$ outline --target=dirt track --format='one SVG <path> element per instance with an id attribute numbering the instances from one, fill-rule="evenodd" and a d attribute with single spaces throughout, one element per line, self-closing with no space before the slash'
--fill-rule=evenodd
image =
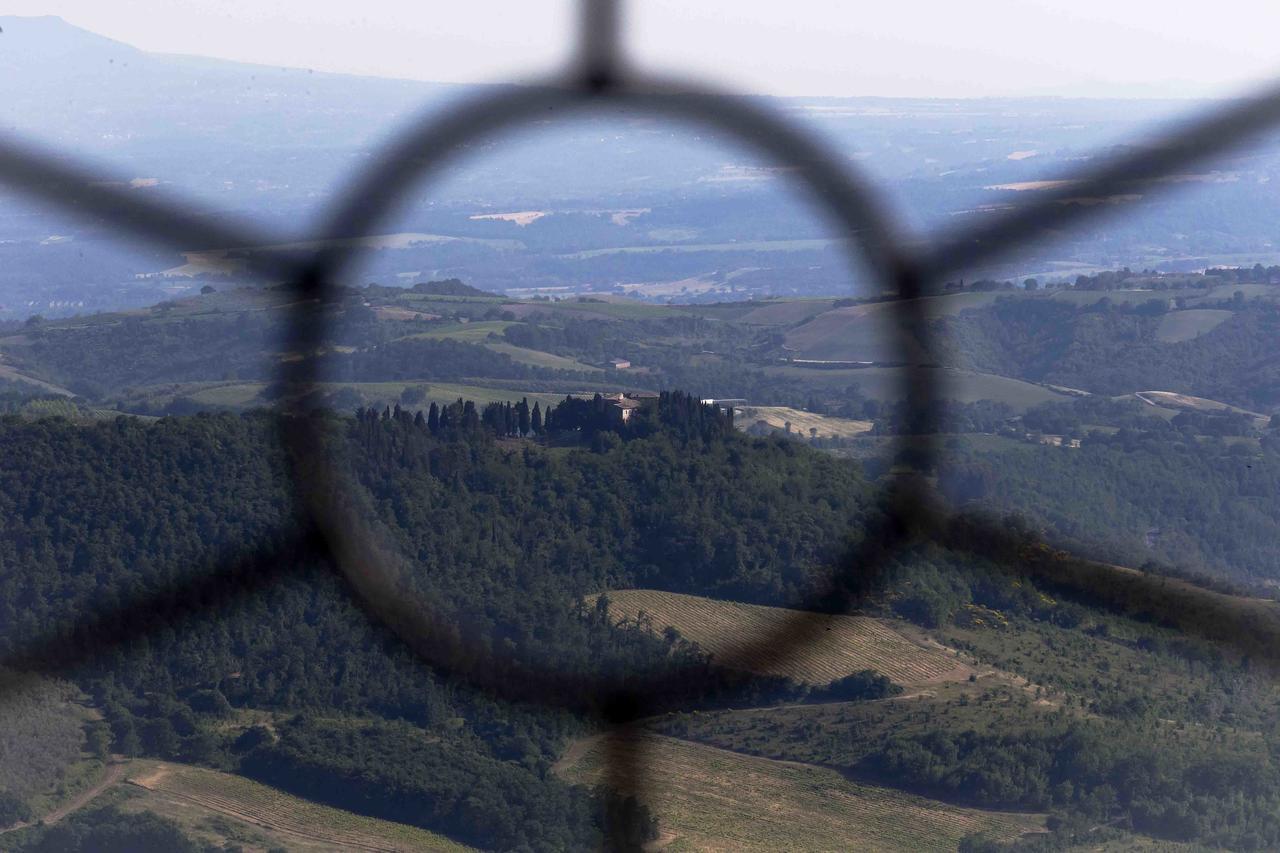
<path id="1" fill-rule="evenodd" d="M 127 761 L 114 756 L 106 767 L 103 775 L 99 781 L 89 788 L 83 791 L 37 820 L 19 823 L 0 831 L 0 834 L 11 832 L 26 828 L 42 821 L 46 825 L 54 825 L 71 813 L 80 809 L 108 789 L 122 780 L 128 765 Z"/>

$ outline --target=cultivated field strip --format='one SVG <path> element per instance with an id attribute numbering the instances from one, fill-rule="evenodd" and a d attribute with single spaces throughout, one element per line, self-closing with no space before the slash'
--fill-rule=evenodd
<path id="1" fill-rule="evenodd" d="M 761 420 L 775 429 L 784 429 L 789 422 L 793 431 L 802 437 L 808 437 L 811 429 L 815 429 L 820 437 L 835 437 L 850 438 L 870 432 L 873 427 L 872 421 L 835 417 L 817 414 L 789 407 L 775 406 L 748 406 L 738 408 L 735 413 L 736 423 L 739 428 L 746 429 Z"/>
<path id="2" fill-rule="evenodd" d="M 668 851 L 845 850 L 876 851 L 955 850 L 963 836 L 981 832 L 1003 840 L 1044 829 L 1043 816 L 967 809 L 887 789 L 850 782 L 835 771 L 804 764 L 760 758 L 646 733 L 630 737 L 615 747 L 646 768 L 649 787 L 640 791 L 640 799 L 656 811 Z M 577 760 L 557 771 L 572 782 L 594 784 L 604 780 L 606 736 L 599 736 L 575 751 Z"/>
<path id="3" fill-rule="evenodd" d="M 379 853 L 401 853 L 405 851 L 466 851 L 470 849 L 443 837 L 414 827 L 362 816 L 307 801 L 239 776 L 201 768 L 158 762 L 149 762 L 130 775 L 128 782 L 158 794 L 176 798 L 240 821 L 304 840 L 312 850 L 318 845 L 326 849 L 372 851 Z"/>
<path id="4" fill-rule="evenodd" d="M 818 638 L 793 655 L 770 651 L 749 656 L 746 651 L 754 641 L 773 636 L 799 611 L 731 602 L 653 590 L 622 590 L 607 593 L 612 617 L 635 619 L 647 613 L 656 632 L 670 626 L 711 654 L 716 661 L 731 668 L 790 677 L 802 682 L 824 684 L 862 670 L 873 669 L 901 685 L 910 686 L 967 678 L 973 670 L 944 649 L 916 643 L 882 620 L 864 616 L 803 614 L 803 618 L 820 621 L 822 629 Z"/>

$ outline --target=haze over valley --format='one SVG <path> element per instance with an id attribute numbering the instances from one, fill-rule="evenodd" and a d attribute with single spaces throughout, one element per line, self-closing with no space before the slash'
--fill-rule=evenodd
<path id="1" fill-rule="evenodd" d="M 25 853 L 308 851 L 947 851 L 951 852 L 1280 850 L 1280 273 L 1277 132 L 1191 168 L 1091 195 L 1068 181 L 1115 156 L 1150 151 L 1152 129 L 1223 103 L 1182 99 L 751 97 L 817 137 L 885 201 L 911 259 L 926 259 L 926 239 L 1020 213 L 1027 199 L 1058 199 L 1019 249 L 902 295 L 869 276 L 841 233 L 796 192 L 793 174 L 705 132 L 623 109 L 540 116 L 526 131 L 473 142 L 370 233 L 320 231 L 327 212 L 405 129 L 495 87 L 354 76 L 141 51 L 51 16 L 0 18 L 0 848 Z M 278 280 L 323 249 L 358 258 L 335 279 Z M 274 4 L 229 5 L 248 52 L 272 27 Z M 1070 60 L 1075 23 L 1038 36 L 1046 61 Z M 196 221 L 213 245 L 140 242 Z M 941 49 L 916 71 L 875 70 L 916 87 L 951 54 Z M 152 220 L 106 196 L 168 204 Z M 1040 227 L 1060 212 L 1085 213 L 1075 227 Z M 925 37 L 957 12 L 941 8 L 919 27 Z M 1150 62 L 1153 46 L 1133 36 L 1131 62 Z"/>
<path id="2" fill-rule="evenodd" d="M 880 287 L 848 264 L 845 246 L 778 169 L 696 129 L 677 127 L 648 115 L 607 113 L 558 118 L 469 148 L 445 178 L 423 188 L 385 231 L 353 275 L 351 284 L 412 285 L 415 281 L 459 277 L 485 289 L 517 296 L 611 293 L 657 302 L 759 298 L 770 295 L 871 295 Z M 74 158 L 132 194 L 179 198 L 210 217 L 252 222 L 260 247 L 305 242 L 347 183 L 408 123 L 465 99 L 485 87 L 366 78 L 147 53 L 77 28 L 59 18 L 2 18 L 0 126 L 24 143 Z M 761 99 L 786 117 L 816 132 L 877 186 L 908 232 L 920 235 L 972 221 L 1034 196 L 1116 146 L 1140 142 L 1147 131 L 1203 106 L 1200 102 L 1045 99 L 918 100 L 827 97 Z M 1078 274 L 1122 267 L 1174 271 L 1277 260 L 1268 211 L 1276 210 L 1274 146 L 1264 144 L 1165 181 L 1108 198 L 1077 201 L 1110 209 L 1111 214 L 967 276 L 1072 281 Z M 6 262 L 0 275 L 0 320 L 146 305 L 212 283 L 249 283 L 233 246 L 190 246 L 184 251 L 160 250 L 121 239 L 108 221 L 77 219 L 7 192 L 0 199 Z"/>

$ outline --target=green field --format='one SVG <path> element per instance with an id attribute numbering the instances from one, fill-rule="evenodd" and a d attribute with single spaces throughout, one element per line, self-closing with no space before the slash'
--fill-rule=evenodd
<path id="1" fill-rule="evenodd" d="M 887 303 L 834 308 L 785 333 L 785 345 L 791 355 L 798 358 L 820 360 L 907 363 L 921 363 L 929 360 L 913 335 L 905 332 Z"/>
<path id="2" fill-rule="evenodd" d="M 585 313 L 620 319 L 659 319 L 667 317 L 687 315 L 697 313 L 694 308 L 686 306 L 668 306 L 629 300 L 618 299 L 582 301 L 574 299 L 566 299 L 555 302 L 545 303 L 524 303 L 522 307 L 527 311 L 538 312 L 572 312 L 576 314 Z"/>
<path id="3" fill-rule="evenodd" d="M 24 404 L 22 408 L 22 413 L 37 417 L 62 417 L 72 420 L 77 420 L 92 416 L 88 410 L 81 409 L 78 405 L 67 398 L 49 399 L 33 400 Z"/>
<path id="4" fill-rule="evenodd" d="M 483 342 L 491 335 L 501 337 L 506 328 L 516 324 L 511 321 L 495 320 L 451 324 L 408 336 L 412 339 L 450 339 L 468 342 Z"/>
<path id="5" fill-rule="evenodd" d="M 263 404 L 259 396 L 268 384 L 259 382 L 216 384 L 209 387 L 200 388 L 186 395 L 200 404 L 217 406 L 244 407 Z"/>
<path id="6" fill-rule="evenodd" d="M 938 397 L 965 403 L 985 399 L 1006 403 L 1018 413 L 1045 402 L 1062 402 L 1073 398 L 1043 386 L 1002 376 L 948 368 L 934 368 L 939 386 Z M 896 401 L 904 398 L 907 369 L 892 367 L 872 367 L 857 369 L 821 370 L 792 366 L 766 368 L 766 373 L 790 378 L 807 386 L 843 390 L 852 384 L 858 386 L 862 394 L 873 399 Z"/>
<path id="7" fill-rule="evenodd" d="M 786 345 L 799 357 L 828 360 L 885 361 L 920 360 L 920 349 L 911 338 L 900 334 L 897 311 L 899 303 L 887 301 L 850 305 L 819 313 L 806 311 L 805 303 L 782 302 L 758 309 L 760 320 L 753 314 L 746 315 L 744 322 L 785 322 L 785 318 L 792 317 L 800 324 L 786 333 Z M 999 299 L 1049 299 L 1082 307 L 1094 304 L 1104 298 L 1114 303 L 1141 304 L 1150 301 L 1168 301 L 1168 294 L 1146 290 L 1084 291 L 1057 290 L 1047 293 L 1030 293 L 1019 291 L 966 292 L 924 297 L 916 307 L 928 321 L 956 315 L 963 311 L 988 307 Z M 1183 340 L 1210 329 L 1225 318 L 1227 312 L 1209 311 L 1181 311 L 1169 315 L 1162 324 L 1165 334 L 1187 336 L 1166 338 L 1170 340 Z M 907 341 L 907 351 L 903 352 L 903 340 Z M 1261 285 L 1243 287 L 1266 288 Z"/>
<path id="8" fill-rule="evenodd" d="M 460 397 L 482 405 L 491 402 L 515 401 L 527 397 L 531 403 L 536 400 L 545 406 L 563 400 L 565 394 L 545 393 L 530 393 L 462 384 L 413 381 L 396 382 L 318 383 L 317 388 L 325 394 L 346 388 L 360 394 L 366 404 L 381 405 L 397 402 L 405 388 L 421 387 L 426 389 L 426 399 L 420 406 L 434 402 L 442 404 L 454 402 Z M 156 389 L 153 399 L 162 404 L 177 397 L 188 397 L 200 404 L 237 409 L 270 405 L 260 395 L 267 386 L 265 382 L 231 382 L 227 383 L 193 383 L 181 386 L 165 386 Z"/>
<path id="9" fill-rule="evenodd" d="M 1223 284 L 1212 287 L 1204 298 L 1206 301 L 1213 300 L 1228 300 L 1233 298 L 1236 292 L 1241 292 L 1245 299 L 1273 297 L 1280 296 L 1280 288 L 1275 285 L 1240 283 L 1238 284 Z"/>
<path id="10" fill-rule="evenodd" d="M 30 386 L 38 391 L 49 394 L 55 394 L 68 397 L 73 396 L 72 392 L 57 385 L 25 375 L 0 361 L 0 380 L 15 382 Z"/>
<path id="11" fill-rule="evenodd" d="M 321 386 L 327 391 L 349 388 L 359 392 L 368 402 L 394 401 L 406 387 L 422 386 L 427 388 L 426 400 L 421 406 L 433 402 L 442 404 L 455 402 L 458 398 L 473 401 L 481 405 L 493 402 L 517 401 L 527 397 L 531 404 L 535 401 L 541 402 L 543 406 L 553 405 L 564 399 L 565 394 L 545 393 L 532 393 L 451 383 L 395 382 L 381 383 L 325 383 Z"/>
<path id="12" fill-rule="evenodd" d="M 741 322 L 750 325 L 792 325 L 800 323 L 832 309 L 835 300 L 829 299 L 795 299 L 793 300 L 770 300 L 753 308 L 737 319 Z"/>
<path id="13" fill-rule="evenodd" d="M 1105 298 L 1114 304 L 1118 303 L 1136 305 L 1151 301 L 1167 302 L 1171 296 L 1166 292 L 1147 290 L 1112 290 L 1108 291 L 1072 290 L 1054 290 L 1048 296 L 1056 301 L 1070 302 L 1078 307 L 1092 305 Z"/>
<path id="14" fill-rule="evenodd" d="M 804 764 L 753 757 L 645 732 L 610 745 L 601 737 L 574 744 L 556 769 L 563 777 L 573 782 L 595 784 L 604 780 L 606 753 L 648 771 L 638 794 L 658 815 L 665 850 L 672 851 L 930 851 L 954 851 L 963 836 L 980 832 L 1007 839 L 1044 829 L 1044 816 L 966 809 L 887 789 L 848 781 L 835 771 Z"/>
<path id="15" fill-rule="evenodd" d="M 797 357 L 825 360 L 870 361 L 928 361 L 913 335 L 902 332 L 898 313 L 904 304 L 893 301 L 882 301 L 843 306 L 807 317 L 800 309 L 788 307 L 797 303 L 782 303 L 762 309 L 762 318 L 782 318 L 793 312 L 800 324 L 786 333 L 785 342 Z M 920 310 L 925 319 L 931 321 L 954 315 L 966 310 L 987 307 L 998 298 L 1013 294 L 992 292 L 966 292 L 925 297 L 910 306 L 911 310 Z M 752 323 L 754 315 L 748 315 L 747 321 Z"/>
<path id="16" fill-rule="evenodd" d="M 1171 312 L 1163 316 L 1155 332 L 1157 340 L 1168 343 L 1175 343 L 1191 340 L 1212 330 L 1232 316 L 1232 311 L 1217 309 L 1192 309 Z"/>
<path id="17" fill-rule="evenodd" d="M 491 320 L 453 324 L 410 335 L 406 339 L 447 339 L 482 344 L 494 351 L 508 355 L 516 362 L 533 366 L 557 370 L 598 372 L 602 370 L 570 358 L 510 344 L 502 340 L 503 334 L 509 327 L 520 324 L 513 321 Z"/>
<path id="18" fill-rule="evenodd" d="M 492 342 L 485 342 L 485 346 L 493 351 L 509 355 L 514 361 L 539 367 L 557 370 L 598 372 L 602 373 L 603 369 L 566 357 L 504 343 Z"/>

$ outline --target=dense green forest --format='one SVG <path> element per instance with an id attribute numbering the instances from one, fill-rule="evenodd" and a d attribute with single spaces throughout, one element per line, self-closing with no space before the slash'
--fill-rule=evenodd
<path id="1" fill-rule="evenodd" d="M 441 738 L 434 763 L 451 769 L 447 787 L 424 769 L 428 757 L 395 745 L 404 728 L 377 729 L 387 749 L 368 758 L 413 794 L 397 818 L 464 836 L 492 848 L 572 849 L 590 845 L 599 829 L 599 808 L 550 774 L 549 767 L 581 722 L 555 707 L 513 706 L 436 677 L 353 603 L 336 575 L 305 547 L 280 540 L 298 521 L 272 416 L 257 414 L 168 418 L 150 423 L 124 418 L 87 425 L 7 417 L 1 425 L 0 647 L 6 657 L 66 673 L 104 709 L 115 751 L 235 767 L 304 794 L 362 772 L 348 744 L 302 722 L 278 743 L 229 742 L 212 723 L 229 706 L 333 713 L 386 719 Z M 610 682 L 638 673 L 704 672 L 686 681 L 716 702 L 717 678 L 679 636 L 660 637 L 580 605 L 583 596 L 606 588 L 647 585 L 774 602 L 802 597 L 844 543 L 850 524 L 868 511 L 867 486 L 854 467 L 783 441 L 749 439 L 734 433 L 726 417 L 681 395 L 669 395 L 621 434 L 572 422 L 576 401 L 550 417 L 559 447 L 503 447 L 475 407 L 461 402 L 431 427 L 422 413 L 371 412 L 333 423 L 345 432 L 353 468 L 415 566 L 414 593 L 436 603 L 440 616 L 480 625 L 488 641 L 518 657 Z M 231 595 L 212 596 L 210 612 L 190 614 L 179 590 L 240 555 Z M 789 684 L 726 682 L 735 697 L 798 696 Z M 104 647 L 85 614 L 101 614 L 117 644 Z M 347 807 L 374 810 L 369 796 L 353 796 Z M 508 818 L 518 801 L 540 817 Z M 570 432 L 598 436 L 578 448 Z M 872 695 L 865 685 L 842 685 L 856 695 Z"/>
<path id="2" fill-rule="evenodd" d="M 441 739 L 433 742 L 424 737 L 422 729 L 407 723 L 323 724 L 301 718 L 281 728 L 277 737 L 250 750 L 240 762 L 241 773 L 308 798 L 368 815 L 431 828 L 459 840 L 488 849 L 509 849 L 527 841 L 542 849 L 586 849 L 598 844 L 599 815 L 589 791 L 549 783 L 540 777 L 532 749 L 518 756 L 487 756 Z M 477 786 L 476 779 L 493 781 Z"/>
<path id="3" fill-rule="evenodd" d="M 1184 431 L 1160 418 L 1143 417 L 1145 429 L 1125 428 L 1113 433 L 1091 430 L 1076 451 L 1039 445 L 977 449 L 958 441 L 950 446 L 939 469 L 939 489 L 958 506 L 979 506 L 1017 513 L 1034 522 L 1051 539 L 1076 551 L 1126 565 L 1160 564 L 1250 581 L 1280 578 L 1280 556 L 1273 545 L 1280 532 L 1280 510 L 1274 497 L 1280 493 L 1280 446 L 1268 436 L 1259 443 L 1235 443 L 1226 438 L 1197 435 L 1205 427 Z M 1059 430 L 1070 422 L 1044 422 Z"/>
<path id="4" fill-rule="evenodd" d="M 127 813 L 109 806 L 78 812 L 56 826 L 38 829 L 18 848 L 26 853 L 227 853 L 228 848 L 220 845 L 202 843 L 190 837 L 173 821 L 147 813 Z"/>
<path id="5" fill-rule="evenodd" d="M 0 720 L 3 724 L 4 737 L 0 737 L 0 827 L 31 818 L 30 800 L 58 783 L 66 766 L 78 758 L 86 740 L 85 721 L 72 703 L 76 696 L 75 686 L 63 681 L 35 677 L 10 671 L 0 671 Z"/>

